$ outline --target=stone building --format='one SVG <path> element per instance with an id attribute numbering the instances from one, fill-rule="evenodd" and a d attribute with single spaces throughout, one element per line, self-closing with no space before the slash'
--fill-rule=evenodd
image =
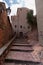
<path id="1" fill-rule="evenodd" d="M 5 3 L 1 2 L 0 3 L 0 47 L 2 47 L 7 41 L 8 43 L 8 41 L 11 37 L 12 31 L 10 23 L 8 18 L 7 15 Z"/>
<path id="2" fill-rule="evenodd" d="M 22 8 L 18 8 L 17 11 L 17 15 L 15 16 L 11 16 L 12 23 L 13 27 L 14 30 L 17 34 L 23 36 L 21 35 L 26 35 L 30 30 L 31 32 L 31 27 L 30 26 L 27 22 L 27 13 L 31 11 L 27 8 L 23 7 Z"/>
<path id="3" fill-rule="evenodd" d="M 41 42 L 42 44 L 40 45 L 43 45 L 43 4 L 43 0 L 35 0 L 36 2 L 36 8 L 37 16 L 37 20 L 38 30 L 39 38 L 39 42 Z"/>

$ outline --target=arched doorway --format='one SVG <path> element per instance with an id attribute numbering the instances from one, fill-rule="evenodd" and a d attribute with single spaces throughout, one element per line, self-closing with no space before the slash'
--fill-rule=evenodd
<path id="1" fill-rule="evenodd" d="M 23 37 L 23 32 L 20 32 L 20 37 Z"/>

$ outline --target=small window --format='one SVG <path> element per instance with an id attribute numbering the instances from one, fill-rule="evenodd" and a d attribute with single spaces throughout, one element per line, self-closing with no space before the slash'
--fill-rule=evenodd
<path id="1" fill-rule="evenodd" d="M 22 28 L 22 25 L 19 27 Z"/>
<path id="2" fill-rule="evenodd" d="M 15 24 L 15 29 L 17 27 Z"/>

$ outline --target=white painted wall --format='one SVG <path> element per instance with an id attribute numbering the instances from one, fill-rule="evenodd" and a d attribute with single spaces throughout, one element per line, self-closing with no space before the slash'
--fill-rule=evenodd
<path id="1" fill-rule="evenodd" d="M 17 34 L 18 30 L 18 20 L 17 16 L 12 16 L 11 18 L 12 22 L 12 26 L 15 33 L 16 32 Z M 16 24 L 16 29 L 15 27 Z"/>
<path id="2" fill-rule="evenodd" d="M 43 45 L 43 4 L 43 0 L 36 0 L 36 6 L 37 18 L 38 29 L 39 37 L 39 42 L 42 43 L 41 45 Z"/>

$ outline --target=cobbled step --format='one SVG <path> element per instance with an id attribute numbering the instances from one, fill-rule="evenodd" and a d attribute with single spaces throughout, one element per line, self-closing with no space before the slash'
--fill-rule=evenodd
<path id="1" fill-rule="evenodd" d="M 14 41 L 12 45 L 17 45 L 21 46 L 20 45 L 25 46 L 29 45 L 27 46 L 34 46 L 35 45 L 34 41 L 33 43 L 25 42 L 18 42 L 20 43 L 16 42 L 14 44 Z"/>
<path id="2" fill-rule="evenodd" d="M 10 50 L 13 51 L 25 52 L 30 52 L 34 51 L 32 47 L 28 47 L 18 46 L 12 46 Z"/>
<path id="3" fill-rule="evenodd" d="M 38 56 L 36 59 L 35 55 L 30 54 L 32 53 L 26 52 L 21 52 L 13 51 L 15 52 L 11 51 L 10 51 L 7 56 L 5 60 L 8 62 L 16 62 L 14 61 L 18 62 L 16 61 L 20 62 L 18 61 L 27 62 L 31 62 L 36 63 L 40 63 L 40 60 Z"/>
<path id="4" fill-rule="evenodd" d="M 34 42 L 30 43 L 25 41 L 27 40 L 20 40 L 18 39 L 12 43 L 12 47 L 10 49 L 8 54 L 5 59 L 5 64 L 3 65 L 41 65 L 41 62 L 39 57 L 37 53 L 36 53 L 34 48 L 33 48 L 35 43 Z M 31 54 L 30 52 L 31 50 Z"/>

